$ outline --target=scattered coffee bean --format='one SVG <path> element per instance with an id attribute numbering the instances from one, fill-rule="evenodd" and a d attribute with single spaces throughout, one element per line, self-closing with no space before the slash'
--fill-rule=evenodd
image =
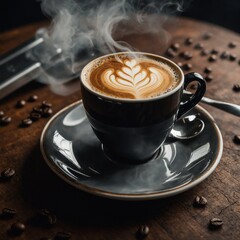
<path id="1" fill-rule="evenodd" d="M 191 38 L 187 38 L 185 41 L 186 46 L 187 45 L 191 45 L 193 43 L 193 39 Z"/>
<path id="2" fill-rule="evenodd" d="M 191 53 L 189 53 L 184 56 L 185 60 L 189 60 L 193 58 L 191 57 L 193 57 Z"/>
<path id="3" fill-rule="evenodd" d="M 2 214 L 0 215 L 4 218 L 8 218 L 6 219 L 12 218 L 16 215 L 16 211 L 13 209 L 7 208 L 3 208 L 2 210 Z"/>
<path id="4" fill-rule="evenodd" d="M 31 112 L 29 116 L 29 117 L 32 121 L 36 121 L 40 119 L 42 116 L 42 115 L 36 112 Z"/>
<path id="5" fill-rule="evenodd" d="M 1 173 L 1 177 L 4 179 L 8 179 L 12 178 L 15 173 L 15 170 L 11 168 L 8 168 L 4 169 Z"/>
<path id="6" fill-rule="evenodd" d="M 236 135 L 233 137 L 233 141 L 234 143 L 239 145 L 240 143 L 240 135 Z"/>
<path id="7" fill-rule="evenodd" d="M 43 109 L 43 111 L 42 116 L 45 117 L 49 117 L 53 112 L 51 108 L 47 108 L 47 107 Z"/>
<path id="8" fill-rule="evenodd" d="M 240 92 L 240 85 L 238 84 L 234 84 L 233 87 L 233 91 L 238 92 Z"/>
<path id="9" fill-rule="evenodd" d="M 194 201 L 194 206 L 197 207 L 204 207 L 207 203 L 207 199 L 205 197 L 201 196 L 197 196 Z"/>
<path id="10" fill-rule="evenodd" d="M 26 230 L 26 226 L 22 223 L 21 222 L 17 222 L 11 225 L 11 232 L 17 235 L 19 235 L 25 231 Z"/>
<path id="11" fill-rule="evenodd" d="M 229 48 L 235 48 L 236 46 L 236 42 L 230 42 L 228 45 Z"/>
<path id="12" fill-rule="evenodd" d="M 209 32 L 208 32 L 204 34 L 203 37 L 204 40 L 207 40 L 211 38 L 213 34 Z"/>
<path id="13" fill-rule="evenodd" d="M 197 43 L 194 47 L 195 49 L 199 50 L 203 49 L 203 44 L 201 43 Z"/>
<path id="14" fill-rule="evenodd" d="M 220 58 L 223 59 L 227 59 L 229 57 L 229 53 L 226 51 L 225 51 L 221 53 Z"/>
<path id="15" fill-rule="evenodd" d="M 17 108 L 21 108 L 25 106 L 26 105 L 26 101 L 24 100 L 19 100 L 18 102 L 17 100 L 16 106 Z"/>
<path id="16" fill-rule="evenodd" d="M 37 101 L 38 97 L 37 95 L 34 95 L 30 96 L 28 100 L 29 102 L 33 102 Z"/>
<path id="17" fill-rule="evenodd" d="M 57 220 L 56 215 L 55 215 L 51 213 L 50 215 L 49 213 L 47 220 L 49 225 L 52 226 L 55 224 L 56 224 Z"/>
<path id="18" fill-rule="evenodd" d="M 213 54 L 208 58 L 209 63 L 210 62 L 215 62 L 217 60 L 217 56 Z"/>
<path id="19" fill-rule="evenodd" d="M 211 52 L 211 54 L 213 54 L 217 55 L 219 52 L 220 51 L 216 49 L 212 49 Z"/>
<path id="20" fill-rule="evenodd" d="M 208 74 L 212 72 L 212 68 L 210 67 L 205 67 L 204 72 L 204 73 Z"/>
<path id="21" fill-rule="evenodd" d="M 212 81 L 213 80 L 213 76 L 209 74 L 210 75 L 205 76 L 205 80 L 208 82 Z"/>
<path id="22" fill-rule="evenodd" d="M 235 61 L 237 58 L 238 57 L 234 54 L 230 54 L 229 57 L 230 62 L 231 61 Z"/>
<path id="23" fill-rule="evenodd" d="M 223 223 L 223 221 L 219 218 L 212 218 L 209 222 L 209 227 L 213 229 L 217 229 L 222 227 Z"/>
<path id="24" fill-rule="evenodd" d="M 184 71 L 185 70 L 189 70 L 192 69 L 192 65 L 189 63 L 185 63 L 183 66 Z"/>
<path id="25" fill-rule="evenodd" d="M 148 235 L 150 231 L 149 227 L 147 225 L 143 225 L 139 227 L 136 233 L 136 237 L 140 239 L 146 238 Z"/>
<path id="26" fill-rule="evenodd" d="M 45 108 L 45 107 L 49 108 L 52 107 L 52 104 L 46 101 L 43 101 L 42 104 L 41 108 Z"/>
<path id="27" fill-rule="evenodd" d="M 47 227 L 52 226 L 57 222 L 57 218 L 55 214 L 51 213 L 49 210 L 45 209 L 41 209 L 38 213 L 38 220 L 39 220 L 41 225 L 47 226 L 49 226 Z"/>
<path id="28" fill-rule="evenodd" d="M 183 67 L 183 63 L 182 62 L 178 62 L 177 64 L 181 69 Z"/>
<path id="29" fill-rule="evenodd" d="M 43 110 L 43 109 L 38 107 L 34 107 L 32 110 L 32 112 L 36 112 L 37 113 L 42 114 Z"/>
<path id="30" fill-rule="evenodd" d="M 205 49 L 204 48 L 201 52 L 202 57 L 203 56 L 206 56 L 210 54 L 210 51 Z"/>
<path id="31" fill-rule="evenodd" d="M 44 237 L 42 238 L 39 239 L 41 240 L 54 240 L 52 238 Z"/>
<path id="32" fill-rule="evenodd" d="M 22 120 L 21 125 L 21 127 L 30 127 L 28 126 L 32 125 L 33 121 L 32 123 L 32 120 L 29 118 Z"/>
<path id="33" fill-rule="evenodd" d="M 4 116 L 4 112 L 2 111 L 0 111 L 0 117 L 3 117 Z"/>
<path id="34" fill-rule="evenodd" d="M 179 43 L 175 43 L 171 45 L 171 48 L 176 51 L 180 48 L 180 44 Z"/>
<path id="35" fill-rule="evenodd" d="M 67 232 L 58 232 L 54 238 L 54 240 L 69 240 L 71 237 L 72 236 L 71 233 Z"/>
<path id="36" fill-rule="evenodd" d="M 186 51 L 182 52 L 179 54 L 180 57 L 185 59 L 186 60 L 190 60 L 192 58 L 192 54 L 190 52 Z"/>
<path id="37" fill-rule="evenodd" d="M 171 58 L 175 57 L 176 55 L 176 54 L 172 48 L 168 48 L 166 52 L 166 55 Z"/>
<path id="38" fill-rule="evenodd" d="M 4 126 L 9 124 L 12 120 L 11 117 L 7 116 L 3 116 L 0 120 L 0 125 L 4 125 Z"/>

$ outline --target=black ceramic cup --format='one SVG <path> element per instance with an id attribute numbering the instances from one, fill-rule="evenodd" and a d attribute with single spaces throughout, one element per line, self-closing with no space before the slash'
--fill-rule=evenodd
<path id="1" fill-rule="evenodd" d="M 116 54 L 106 55 L 94 60 L 86 65 L 82 71 L 81 76 L 81 89 L 83 104 L 89 121 L 96 135 L 102 144 L 102 148 L 104 152 L 111 160 L 123 163 L 143 163 L 152 159 L 159 150 L 173 127 L 176 120 L 180 118 L 191 109 L 200 101 L 204 94 L 206 89 L 206 84 L 204 79 L 198 73 L 189 73 L 184 76 L 182 71 L 177 64 L 166 58 L 157 55 L 146 53 L 134 53 L 135 56 L 140 55 L 166 64 L 173 69 L 179 78 L 179 82 L 176 87 L 169 91 L 156 97 L 143 99 L 125 99 L 109 97 L 95 91 L 84 83 L 85 78 L 91 76 L 87 72 L 91 71 L 91 67 L 98 61 L 109 56 L 114 55 L 129 54 L 127 53 L 114 53 Z M 184 89 L 193 81 L 198 81 L 198 86 L 195 93 L 186 99 L 182 97 Z"/>

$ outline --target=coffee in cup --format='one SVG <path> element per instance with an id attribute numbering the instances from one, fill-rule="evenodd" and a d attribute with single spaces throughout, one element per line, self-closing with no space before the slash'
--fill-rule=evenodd
<path id="1" fill-rule="evenodd" d="M 153 98 L 172 90 L 180 83 L 180 77 L 176 70 L 170 65 L 153 58 L 148 58 L 144 55 L 140 56 L 123 54 L 121 55 L 113 55 L 94 61 L 88 66 L 88 70 L 85 72 L 85 76 L 82 80 L 87 87 L 93 91 L 106 97 L 121 99 L 142 99 Z"/>

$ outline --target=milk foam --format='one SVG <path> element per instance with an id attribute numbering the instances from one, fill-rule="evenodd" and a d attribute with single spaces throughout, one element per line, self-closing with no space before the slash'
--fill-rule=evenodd
<path id="1" fill-rule="evenodd" d="M 87 72 L 85 76 L 85 84 L 87 83 L 88 87 L 97 92 L 106 96 L 118 98 L 135 99 L 142 99 L 155 97 L 173 89 L 177 84 L 179 82 L 178 77 L 170 66 L 162 62 L 147 58 L 142 58 L 118 57 L 111 56 L 105 59 L 104 58 L 92 65 Z"/>

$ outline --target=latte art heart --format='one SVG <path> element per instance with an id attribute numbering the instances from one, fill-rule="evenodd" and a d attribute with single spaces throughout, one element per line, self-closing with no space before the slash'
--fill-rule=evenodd
<path id="1" fill-rule="evenodd" d="M 105 95 L 118 98 L 141 99 L 154 97 L 159 95 L 167 91 L 172 89 L 176 84 L 175 78 L 173 73 L 167 65 L 146 59 L 131 59 L 127 58 L 119 60 L 119 59 L 112 58 L 111 60 L 105 62 L 94 68 L 90 75 L 90 82 L 93 89 Z"/>

